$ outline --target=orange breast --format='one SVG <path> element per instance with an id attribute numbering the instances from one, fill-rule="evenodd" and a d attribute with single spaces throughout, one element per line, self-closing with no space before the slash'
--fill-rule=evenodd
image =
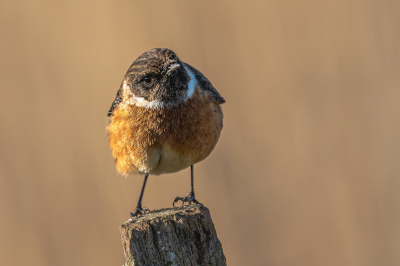
<path id="1" fill-rule="evenodd" d="M 118 172 L 126 176 L 130 174 L 141 174 L 148 173 L 158 175 L 158 174 L 175 172 L 183 169 L 206 158 L 214 148 L 219 138 L 222 127 L 222 111 L 219 105 L 209 100 L 205 93 L 196 89 L 192 97 L 186 101 L 178 105 L 165 108 L 153 109 L 124 104 L 120 104 L 114 112 L 108 127 L 107 126 L 109 142 Z"/>

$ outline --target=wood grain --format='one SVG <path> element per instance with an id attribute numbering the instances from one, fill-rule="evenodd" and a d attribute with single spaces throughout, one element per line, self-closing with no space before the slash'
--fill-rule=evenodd
<path id="1" fill-rule="evenodd" d="M 226 260 L 222 250 L 222 246 L 217 236 L 211 217 L 209 209 L 200 204 L 198 205 L 187 205 L 182 207 L 157 210 L 148 213 L 140 217 L 131 219 L 124 223 L 120 228 L 121 236 L 125 257 L 125 261 L 124 266 L 146 266 L 150 265 L 159 266 L 172 265 L 176 266 L 197 265 L 216 265 L 221 266 L 226 265 Z"/>

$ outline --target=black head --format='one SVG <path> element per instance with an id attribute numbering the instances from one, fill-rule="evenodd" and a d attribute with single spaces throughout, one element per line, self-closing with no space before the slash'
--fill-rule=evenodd
<path id="1" fill-rule="evenodd" d="M 147 102 L 158 102 L 165 105 L 179 103 L 187 97 L 188 85 L 190 78 L 183 64 L 172 50 L 164 48 L 156 48 L 144 53 L 135 60 L 127 72 L 124 79 L 124 88 L 125 90 L 129 89 L 132 94 L 132 97 L 141 98 Z"/>

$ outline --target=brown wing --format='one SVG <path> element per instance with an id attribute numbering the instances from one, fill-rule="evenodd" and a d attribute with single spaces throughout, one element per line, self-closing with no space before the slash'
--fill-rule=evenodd
<path id="1" fill-rule="evenodd" d="M 211 82 L 199 71 L 190 65 L 185 63 L 190 69 L 193 73 L 198 81 L 201 88 L 206 91 L 211 95 L 211 99 L 216 102 L 216 103 L 221 104 L 225 103 L 225 100 L 213 86 Z"/>
<path id="2" fill-rule="evenodd" d="M 118 105 L 119 104 L 122 102 L 121 91 L 122 88 L 120 88 L 117 93 L 116 97 L 113 102 L 109 110 L 107 115 L 108 117 L 112 116 L 114 110 Z"/>

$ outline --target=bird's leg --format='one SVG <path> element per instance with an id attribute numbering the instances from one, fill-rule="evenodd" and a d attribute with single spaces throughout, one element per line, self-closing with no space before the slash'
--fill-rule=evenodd
<path id="1" fill-rule="evenodd" d="M 148 176 L 148 174 L 146 174 L 144 178 L 144 180 L 141 192 L 140 197 L 139 199 L 134 213 L 131 212 L 130 215 L 132 218 L 136 216 L 144 214 L 147 211 L 149 211 L 149 209 L 145 207 L 142 207 L 142 201 L 145 188 Z"/>
<path id="2" fill-rule="evenodd" d="M 199 204 L 199 202 L 195 199 L 194 186 L 194 167 L 195 166 L 191 165 L 191 188 L 189 194 L 185 197 L 176 197 L 173 202 L 173 207 L 174 205 L 174 204 L 180 200 L 182 201 L 182 207 L 186 201 L 187 202 L 190 204 L 193 203 Z"/>

